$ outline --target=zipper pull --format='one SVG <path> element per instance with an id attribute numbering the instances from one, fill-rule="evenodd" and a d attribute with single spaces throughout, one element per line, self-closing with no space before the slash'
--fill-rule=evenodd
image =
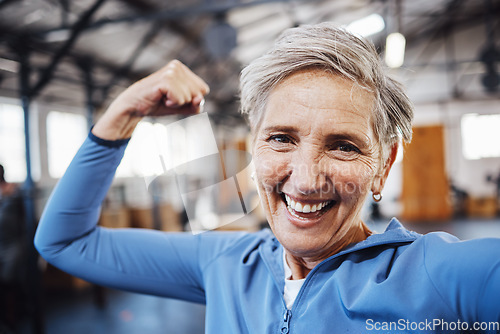
<path id="1" fill-rule="evenodd" d="M 289 332 L 289 325 L 291 317 L 292 314 L 290 310 L 286 309 L 284 316 L 283 323 L 281 330 L 281 333 L 284 334 L 288 334 Z"/>

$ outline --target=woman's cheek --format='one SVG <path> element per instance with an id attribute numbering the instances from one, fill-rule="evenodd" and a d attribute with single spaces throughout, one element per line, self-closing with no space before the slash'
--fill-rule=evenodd
<path id="1" fill-rule="evenodd" d="M 273 218 L 277 213 L 278 208 L 276 204 L 275 191 L 277 186 L 280 182 L 280 172 L 280 166 L 283 166 L 283 163 L 272 157 L 276 157 L 276 154 L 272 152 L 262 150 L 260 151 L 254 151 L 254 164 L 256 167 L 256 182 L 262 207 L 270 225 L 273 226 Z"/>
<path id="2" fill-rule="evenodd" d="M 339 166 L 334 182 L 336 191 L 345 199 L 350 197 L 356 198 L 366 193 L 370 190 L 372 181 L 374 177 L 374 169 L 363 162 L 352 163 L 346 162 Z"/>
<path id="3" fill-rule="evenodd" d="M 280 182 L 286 177 L 287 173 L 287 167 L 288 163 L 284 156 L 268 150 L 266 151 L 257 151 L 254 157 L 254 161 L 256 168 L 257 179 L 263 188 L 268 192 L 273 191 Z"/>

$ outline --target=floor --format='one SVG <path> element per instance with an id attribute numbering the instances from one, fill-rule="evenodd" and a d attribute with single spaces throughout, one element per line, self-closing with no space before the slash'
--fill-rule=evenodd
<path id="1" fill-rule="evenodd" d="M 44 306 L 45 334 L 128 334 L 143 333 L 154 334 L 158 333 L 167 334 L 196 334 L 204 332 L 204 323 L 205 307 L 201 305 L 168 299 L 129 293 L 114 290 L 104 289 L 105 302 L 103 307 L 98 307 L 90 291 L 74 293 L 53 294 L 46 296 Z M 456 235 L 463 239 L 469 239 L 483 237 L 500 237 L 500 217 L 499 219 L 477 220 L 457 220 L 448 223 L 422 224 L 405 224 L 407 228 L 423 233 L 438 230 L 446 231 Z M 372 221 L 367 224 L 377 232 L 383 232 L 387 224 L 387 220 L 383 222 Z M 19 334 L 28 334 L 33 333 L 26 323 L 22 323 Z"/>
<path id="2" fill-rule="evenodd" d="M 85 290 L 75 293 L 52 293 L 45 296 L 44 320 L 45 324 L 45 334 L 156 334 L 204 334 L 204 326 L 205 306 L 181 301 L 108 289 L 104 289 L 105 301 L 104 306 L 98 306 L 95 301 L 91 290 Z M 21 325 L 20 334 L 34 333 L 27 322 Z"/>
<path id="3" fill-rule="evenodd" d="M 493 237 L 500 238 L 500 217 L 492 219 L 456 219 L 451 221 L 443 222 L 407 223 L 409 222 L 401 222 L 406 228 L 423 234 L 436 231 L 443 231 L 454 235 L 463 240 Z M 378 233 L 382 233 L 387 226 L 387 220 L 381 221 L 368 221 L 367 224 L 372 230 Z"/>

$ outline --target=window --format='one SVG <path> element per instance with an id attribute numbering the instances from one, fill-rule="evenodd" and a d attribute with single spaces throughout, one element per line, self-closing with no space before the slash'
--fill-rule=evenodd
<path id="1" fill-rule="evenodd" d="M 500 157 L 500 135 L 500 114 L 485 115 L 471 114 L 467 114 L 462 117 L 461 123 L 462 143 L 462 150 L 465 158 L 471 160 L 494 157 Z"/>
<path id="2" fill-rule="evenodd" d="M 56 178 L 60 178 L 64 173 L 75 154 L 88 134 L 86 118 L 83 115 L 63 112 L 51 111 L 47 117 L 47 139 L 48 167 L 50 176 Z"/>
<path id="3" fill-rule="evenodd" d="M 148 177 L 156 175 L 160 175 L 176 167 L 176 172 L 182 174 L 182 165 L 193 160 L 218 152 L 217 146 L 213 132 L 207 114 L 204 113 L 182 119 L 168 124 L 158 123 L 152 123 L 144 120 L 139 123 L 125 152 L 124 157 L 117 171 L 117 177 Z"/>
<path id="4" fill-rule="evenodd" d="M 157 157 L 157 147 L 151 145 L 151 137 L 158 133 L 161 133 L 164 126 L 160 124 L 155 124 L 145 121 L 141 121 L 137 126 L 125 152 L 124 156 L 117 170 L 116 177 L 133 177 L 135 176 L 142 177 L 146 175 L 157 175 L 161 174 L 162 170 Z"/>
<path id="5" fill-rule="evenodd" d="M 21 182 L 25 180 L 26 176 L 25 142 L 23 109 L 18 105 L 0 102 L 0 163 L 4 166 L 6 174 L 5 177 L 8 182 Z"/>

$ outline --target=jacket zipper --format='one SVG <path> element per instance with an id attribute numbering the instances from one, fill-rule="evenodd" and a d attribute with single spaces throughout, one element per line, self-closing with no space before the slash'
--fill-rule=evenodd
<path id="1" fill-rule="evenodd" d="M 281 327 L 281 333 L 284 334 L 288 334 L 289 332 L 289 325 L 291 317 L 292 314 L 290 310 L 286 309 L 285 313 L 284 314 L 283 323 Z"/>
<path id="2" fill-rule="evenodd" d="M 315 275 L 317 271 L 319 271 L 322 266 L 326 263 L 337 258 L 336 256 L 328 259 L 326 259 L 319 264 L 307 275 L 306 279 L 301 287 L 293 305 L 292 308 L 293 309 L 295 308 L 301 298 L 303 291 L 306 287 L 308 283 L 311 279 L 311 277 Z M 284 334 L 288 334 L 290 330 L 289 325 L 290 327 L 290 322 L 292 314 L 292 311 L 286 307 L 286 303 L 283 299 L 283 303 L 285 304 L 285 312 L 283 318 L 283 322 L 281 328 L 281 333 Z"/>
<path id="3" fill-rule="evenodd" d="M 351 252 L 373 247 L 381 245 L 398 244 L 405 244 L 413 242 L 416 238 L 411 239 L 413 240 L 402 240 L 390 242 L 380 242 L 371 244 L 367 246 L 361 247 L 357 249 L 351 250 L 353 249 L 342 251 L 324 260 L 315 267 L 307 276 L 302 286 L 292 307 L 293 310 L 296 306 L 301 299 L 304 290 L 308 284 L 312 276 L 325 264 L 331 261 L 338 259 L 339 257 Z M 286 306 L 286 304 L 282 295 L 282 300 L 285 307 L 285 312 L 283 318 L 283 322 L 281 328 L 281 334 L 289 334 L 289 326 L 292 313 Z M 266 256 L 264 256 L 261 251 L 261 256 L 263 260 L 269 271 L 273 272 L 270 265 L 267 260 Z M 278 282 L 274 279 L 273 279 L 276 286 L 280 291 L 280 286 Z M 271 275 L 275 278 L 277 277 Z"/>

